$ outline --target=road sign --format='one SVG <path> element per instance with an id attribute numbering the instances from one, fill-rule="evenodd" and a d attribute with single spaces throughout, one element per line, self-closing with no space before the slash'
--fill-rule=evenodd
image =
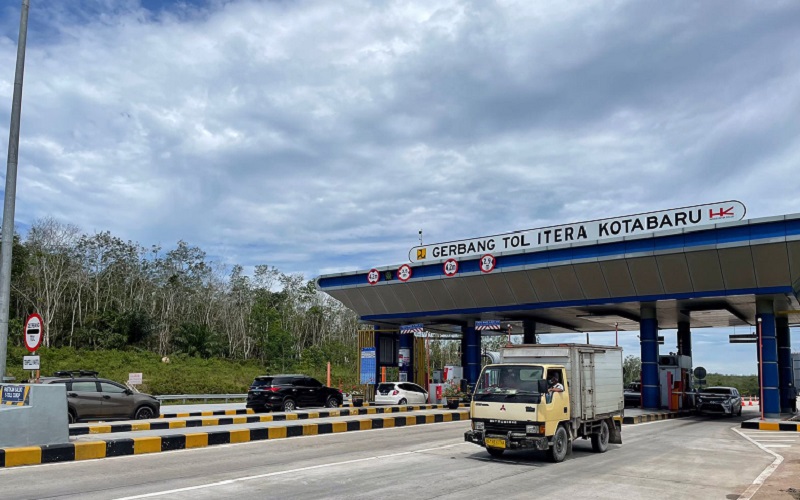
<path id="1" fill-rule="evenodd" d="M 40 370 L 40 356 L 23 356 L 23 370 Z"/>
<path id="2" fill-rule="evenodd" d="M 490 254 L 486 254 L 481 257 L 480 264 L 480 268 L 482 272 L 487 273 L 491 272 L 495 268 L 496 260 L 494 256 Z"/>
<path id="3" fill-rule="evenodd" d="M 35 352 L 41 344 L 42 340 L 43 321 L 40 315 L 36 313 L 32 313 L 26 320 L 23 333 L 24 335 L 24 340 L 26 348 L 31 352 Z"/>
<path id="4" fill-rule="evenodd" d="M 705 379 L 705 378 L 707 374 L 706 369 L 702 367 L 696 367 L 694 370 L 694 376 L 698 379 Z"/>
<path id="5" fill-rule="evenodd" d="M 408 264 L 404 264 L 398 269 L 397 273 L 398 279 L 404 282 L 408 281 L 412 275 L 412 269 Z"/>
<path id="6" fill-rule="evenodd" d="M 458 262 L 454 259 L 448 259 L 443 265 L 443 271 L 446 276 L 450 277 L 455 276 L 458 271 Z"/>
<path id="7" fill-rule="evenodd" d="M 129 373 L 129 376 L 128 383 L 132 385 L 141 385 L 143 382 L 143 377 L 142 373 Z"/>
<path id="8" fill-rule="evenodd" d="M 376 284 L 379 280 L 380 278 L 380 274 L 377 270 L 373 268 L 368 272 L 367 277 L 368 283 L 372 285 Z"/>
<path id="9" fill-rule="evenodd" d="M 729 336 L 729 343 L 757 343 L 757 334 L 733 334 Z"/>

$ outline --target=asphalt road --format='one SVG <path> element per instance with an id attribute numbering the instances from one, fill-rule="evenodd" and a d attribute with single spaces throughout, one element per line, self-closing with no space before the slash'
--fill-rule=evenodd
<path id="1" fill-rule="evenodd" d="M 732 430 L 747 414 L 740 418 L 689 418 L 626 426 L 623 431 L 623 446 L 613 446 L 605 455 L 594 454 L 588 441 L 577 441 L 572 456 L 562 464 L 549 464 L 542 452 L 507 452 L 502 459 L 491 459 L 483 449 L 462 441 L 468 422 L 460 422 L 276 440 L 91 461 L 54 464 L 0 470 L 3 499 L 38 498 L 171 498 L 199 500 L 205 498 L 408 498 L 490 498 L 502 494 L 503 498 L 676 498 L 721 499 L 738 498 L 775 458 Z"/>

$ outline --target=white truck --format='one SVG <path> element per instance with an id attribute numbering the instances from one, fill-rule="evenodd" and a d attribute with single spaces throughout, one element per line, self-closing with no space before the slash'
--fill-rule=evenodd
<path id="1" fill-rule="evenodd" d="M 465 433 L 465 440 L 485 447 L 490 455 L 497 457 L 510 449 L 526 449 L 547 450 L 549 458 L 555 462 L 563 462 L 576 438 L 591 439 L 594 451 L 602 453 L 607 450 L 609 443 L 621 444 L 621 419 L 624 409 L 622 359 L 621 347 L 581 344 L 509 345 L 500 351 L 500 363 L 486 365 L 481 372 L 471 403 L 472 429 Z M 564 391 L 551 390 L 555 377 Z"/>

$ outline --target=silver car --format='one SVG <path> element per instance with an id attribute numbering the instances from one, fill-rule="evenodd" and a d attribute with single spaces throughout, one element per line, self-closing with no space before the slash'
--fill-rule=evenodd
<path id="1" fill-rule="evenodd" d="M 136 392 L 112 380 L 97 378 L 97 372 L 87 371 L 77 371 L 75 372 L 56 372 L 55 376 L 41 379 L 41 383 L 52 384 L 64 384 L 66 388 L 69 417 L 69 423 L 90 420 L 120 420 L 157 418 L 160 413 L 160 402 L 151 395 Z"/>
<path id="2" fill-rule="evenodd" d="M 708 387 L 697 394 L 696 399 L 696 407 L 699 414 L 722 414 L 728 416 L 741 415 L 742 409 L 742 399 L 737 389 L 732 387 Z"/>

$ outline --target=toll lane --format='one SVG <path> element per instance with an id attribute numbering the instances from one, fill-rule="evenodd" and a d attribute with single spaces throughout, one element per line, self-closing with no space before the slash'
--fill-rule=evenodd
<path id="1" fill-rule="evenodd" d="M 225 498 L 245 496 L 256 498 L 350 498 L 401 497 L 436 498 L 493 497 L 502 491 L 503 497 L 575 498 L 723 498 L 743 492 L 774 458 L 730 429 L 739 424 L 737 419 L 690 418 L 627 426 L 623 432 L 624 443 L 601 455 L 593 454 L 589 441 L 577 441 L 572 457 L 562 464 L 550 464 L 542 452 L 508 452 L 500 459 L 491 459 L 484 450 L 461 440 L 468 423 L 462 422 L 297 438 L 110 459 L 0 470 L 5 498 L 121 498 L 154 495 L 147 498 Z M 41 477 L 58 477 L 58 481 L 40 481 Z"/>

